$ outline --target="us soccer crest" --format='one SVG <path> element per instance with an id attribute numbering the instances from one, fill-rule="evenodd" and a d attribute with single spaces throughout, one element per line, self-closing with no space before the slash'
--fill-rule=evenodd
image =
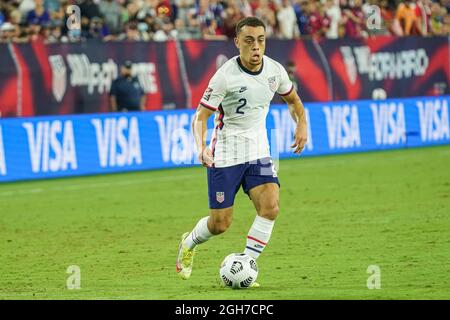
<path id="1" fill-rule="evenodd" d="M 217 202 L 222 203 L 225 199 L 224 192 L 216 192 L 216 198 Z"/>
<path id="2" fill-rule="evenodd" d="M 276 77 L 274 76 L 269 78 L 268 79 L 269 87 L 272 92 L 276 92 L 277 88 Z"/>
<path id="3" fill-rule="evenodd" d="M 60 55 L 50 55 L 49 58 L 49 63 L 51 68 L 52 74 L 52 92 L 54 97 L 57 102 L 61 102 L 64 96 L 66 89 L 67 70 L 62 56 Z"/>

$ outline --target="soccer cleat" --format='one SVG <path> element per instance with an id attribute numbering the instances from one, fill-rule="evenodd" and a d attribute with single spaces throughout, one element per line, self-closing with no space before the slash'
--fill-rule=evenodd
<path id="1" fill-rule="evenodd" d="M 255 282 L 249 287 L 253 288 L 257 288 L 260 287 L 260 284 L 256 282 Z"/>
<path id="2" fill-rule="evenodd" d="M 183 243 L 189 234 L 189 232 L 187 232 L 182 235 L 179 247 L 178 255 L 176 265 L 176 270 L 179 275 L 182 279 L 187 280 L 190 276 L 192 272 L 193 260 L 195 254 L 196 248 L 195 248 L 191 250 L 186 247 Z"/>

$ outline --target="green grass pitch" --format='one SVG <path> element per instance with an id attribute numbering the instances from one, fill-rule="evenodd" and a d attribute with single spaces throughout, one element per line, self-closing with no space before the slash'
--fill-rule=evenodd
<path id="1" fill-rule="evenodd" d="M 193 273 L 189 281 L 180 280 L 175 271 L 175 261 L 180 234 L 192 228 L 199 219 L 207 214 L 207 191 L 205 169 L 194 168 L 14 183 L 0 185 L 0 299 L 446 299 L 450 298 L 450 146 L 406 150 L 291 159 L 280 161 L 281 211 L 268 246 L 258 261 L 260 289 L 234 290 L 221 287 L 218 281 L 219 264 L 228 253 L 243 251 L 246 234 L 256 214 L 251 203 L 241 190 L 236 199 L 233 225 L 227 232 L 200 246 L 195 259 Z M 78 265 L 81 271 L 81 290 L 66 289 L 67 267 Z M 368 290 L 367 285 L 369 265 L 378 265 L 381 271 L 381 290 Z"/>

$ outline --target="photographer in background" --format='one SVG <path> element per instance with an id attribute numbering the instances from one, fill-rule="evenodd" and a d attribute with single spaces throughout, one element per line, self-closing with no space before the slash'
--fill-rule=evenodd
<path id="1" fill-rule="evenodd" d="M 120 76 L 112 82 L 111 89 L 109 94 L 110 100 L 111 111 L 115 112 L 120 111 L 124 112 L 129 111 L 145 111 L 145 94 L 139 83 L 138 79 L 132 76 L 132 62 L 127 60 L 120 68 Z"/>

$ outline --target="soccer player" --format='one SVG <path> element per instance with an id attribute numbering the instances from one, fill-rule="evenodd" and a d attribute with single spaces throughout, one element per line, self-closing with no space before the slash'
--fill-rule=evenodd
<path id="1" fill-rule="evenodd" d="M 279 212 L 279 182 L 270 155 L 266 126 L 266 118 L 270 103 L 275 93 L 281 95 L 288 106 L 290 113 L 296 124 L 294 142 L 292 146 L 294 153 L 300 154 L 307 142 L 307 127 L 303 105 L 284 67 L 279 63 L 264 55 L 266 42 L 264 22 L 254 17 L 248 17 L 241 20 L 236 27 L 235 45 L 239 50 L 239 55 L 232 58 L 220 67 L 212 78 L 201 100 L 192 124 L 199 160 L 207 169 L 209 204 L 210 214 L 199 221 L 192 231 L 184 233 L 181 240 L 176 264 L 176 271 L 182 279 L 188 279 L 191 274 L 196 246 L 227 230 L 232 222 L 233 208 L 235 196 L 241 186 L 253 203 L 257 214 L 248 234 L 244 252 L 256 259 L 262 253 L 270 238 L 274 224 Z M 207 119 L 216 113 L 214 133 L 211 140 L 210 147 L 206 146 Z"/>

